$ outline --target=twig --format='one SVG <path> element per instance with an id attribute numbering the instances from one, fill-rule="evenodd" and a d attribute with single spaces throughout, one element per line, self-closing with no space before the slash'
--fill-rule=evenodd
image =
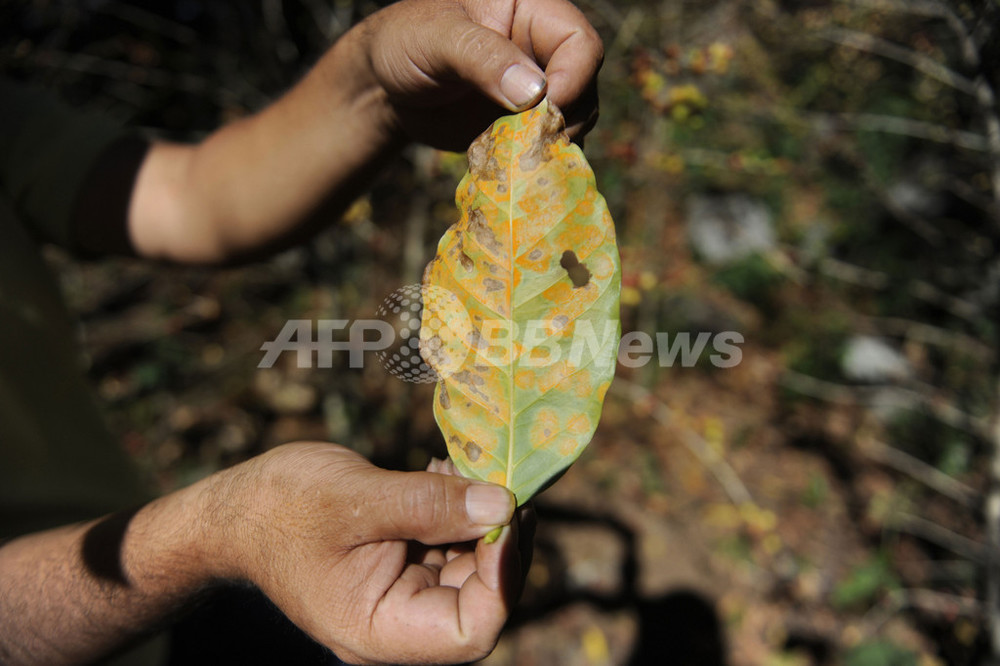
<path id="1" fill-rule="evenodd" d="M 955 316 L 977 325 L 981 323 L 982 307 L 974 302 L 951 295 L 923 280 L 911 280 L 908 285 L 911 295 L 930 304 L 943 309 Z M 864 267 L 858 266 L 830 257 L 824 257 L 817 264 L 818 271 L 822 274 L 854 285 L 872 289 L 881 290 L 888 288 L 893 282 L 889 274 Z"/>
<path id="2" fill-rule="evenodd" d="M 890 618 L 905 609 L 916 609 L 948 618 L 960 615 L 978 618 L 984 614 L 983 604 L 977 599 L 938 592 L 934 590 L 918 588 L 891 590 L 881 604 L 872 608 L 861 621 L 866 636 L 875 635 Z"/>
<path id="3" fill-rule="evenodd" d="M 844 125 L 857 130 L 882 132 L 953 145 L 965 149 L 980 152 L 988 152 L 989 146 L 986 137 L 977 133 L 953 128 L 929 122 L 898 116 L 868 113 L 841 113 L 837 114 L 815 113 L 807 113 L 806 117 Z"/>
<path id="4" fill-rule="evenodd" d="M 970 335 L 958 331 L 954 331 L 930 325 L 922 322 L 896 317 L 889 317 L 858 315 L 865 323 L 882 335 L 896 336 L 930 345 L 951 349 L 956 349 L 982 361 L 992 361 L 996 356 L 995 349 Z"/>
<path id="5" fill-rule="evenodd" d="M 931 0 L 851 0 L 850 4 L 857 6 L 884 11 L 891 11 L 918 16 L 937 18 L 945 18 L 949 12 L 938 3 Z"/>
<path id="6" fill-rule="evenodd" d="M 865 438 L 859 441 L 859 450 L 870 458 L 902 473 L 967 507 L 974 508 L 978 502 L 978 496 L 972 488 L 932 466 L 910 455 L 899 449 L 874 439 Z"/>
<path id="7" fill-rule="evenodd" d="M 890 286 L 891 280 L 888 274 L 852 264 L 830 257 L 824 257 L 818 263 L 817 267 L 820 273 L 829 277 L 858 286 L 878 290 L 882 290 Z"/>
<path id="8" fill-rule="evenodd" d="M 903 399 L 900 404 L 905 405 L 909 402 L 918 403 L 932 416 L 945 424 L 982 438 L 987 438 L 989 434 L 988 420 L 965 412 L 942 396 L 929 395 L 922 392 L 895 386 L 855 386 L 839 384 L 820 379 L 786 369 L 780 380 L 781 385 L 800 393 L 838 404 L 871 406 L 876 403 L 876 398 L 889 392 Z"/>
<path id="9" fill-rule="evenodd" d="M 734 504 L 740 505 L 754 502 L 753 497 L 735 471 L 726 460 L 710 447 L 703 439 L 690 429 L 686 429 L 683 441 L 688 450 L 704 465 L 720 484 Z M 643 386 L 618 377 L 612 385 L 612 390 L 635 402 L 644 402 L 652 406 L 651 416 L 662 426 L 668 429 L 675 425 L 668 407 Z"/>
<path id="10" fill-rule="evenodd" d="M 864 39 L 864 33 L 852 33 L 858 45 L 854 45 L 909 64 L 932 76 L 930 72 L 919 67 L 918 63 L 933 70 L 939 75 L 958 81 L 962 87 L 955 86 L 954 82 L 944 81 L 975 97 L 986 129 L 986 149 L 990 156 L 991 185 L 994 201 L 988 209 L 995 229 L 1000 230 L 1000 210 L 996 207 L 1000 202 L 1000 117 L 997 109 L 995 92 L 984 74 L 980 57 L 980 44 L 975 35 L 949 5 L 938 0 L 909 0 L 905 3 L 892 0 L 855 0 L 860 4 L 866 4 L 879 8 L 944 19 L 957 38 L 965 65 L 977 74 L 972 80 L 958 75 L 953 71 L 931 59 L 877 38 Z M 878 50 L 867 49 L 870 40 L 875 40 Z"/>
<path id="11" fill-rule="evenodd" d="M 976 87 L 973 81 L 929 57 L 870 34 L 858 31 L 841 28 L 830 28 L 820 33 L 821 37 L 835 43 L 884 57 L 905 64 L 926 75 L 971 96 L 976 96 Z"/>
<path id="12" fill-rule="evenodd" d="M 865 183 L 894 218 L 900 221 L 914 233 L 932 246 L 939 247 L 945 239 L 942 232 L 923 216 L 905 207 L 886 192 L 872 172 L 870 168 L 866 166 L 863 170 L 863 178 Z"/>
<path id="13" fill-rule="evenodd" d="M 830 128 L 840 131 L 859 130 L 894 134 L 951 145 L 964 149 L 979 152 L 988 152 L 989 148 L 987 137 L 980 133 L 957 129 L 934 123 L 910 118 L 883 114 L 842 112 L 835 113 L 808 111 L 787 107 L 771 107 L 774 109 L 745 108 L 740 104 L 720 102 L 720 112 L 737 117 L 744 122 L 751 118 L 780 125 L 794 125 Z"/>
<path id="14" fill-rule="evenodd" d="M 979 563 L 985 563 L 990 556 L 990 550 L 979 542 L 959 534 L 923 517 L 900 512 L 893 515 L 893 519 L 889 527 L 897 531 L 906 533 L 933 543 L 972 561 Z"/>

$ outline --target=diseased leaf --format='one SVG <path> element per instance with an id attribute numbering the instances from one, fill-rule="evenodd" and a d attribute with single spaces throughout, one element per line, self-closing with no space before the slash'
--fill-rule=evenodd
<path id="1" fill-rule="evenodd" d="M 545 100 L 532 110 L 499 119 L 468 150 L 469 170 L 457 188 L 456 200 L 462 218 L 445 233 L 424 276 L 424 306 L 420 343 L 423 356 L 442 378 L 435 391 L 434 412 L 455 466 L 465 475 L 507 486 L 521 505 L 573 463 L 592 438 L 614 370 L 620 332 L 619 304 L 620 264 L 613 223 L 583 152 L 565 135 L 562 114 Z"/>

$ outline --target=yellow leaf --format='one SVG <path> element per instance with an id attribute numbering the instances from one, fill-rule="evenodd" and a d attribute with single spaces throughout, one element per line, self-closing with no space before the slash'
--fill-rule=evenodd
<path id="1" fill-rule="evenodd" d="M 589 442 L 597 426 L 605 394 L 613 377 L 619 337 L 620 264 L 613 222 L 582 151 L 568 140 L 560 111 L 546 100 L 530 111 L 500 119 L 473 143 L 468 152 L 469 170 L 455 193 L 461 219 L 442 236 L 436 256 L 424 274 L 424 306 L 420 336 L 421 354 L 441 378 L 435 391 L 434 412 L 454 464 L 464 475 L 508 486 L 521 505 L 574 462 Z"/>
<path id="2" fill-rule="evenodd" d="M 610 658 L 609 648 L 603 631 L 597 625 L 592 625 L 586 629 L 582 637 L 582 647 L 588 661 L 593 664 L 599 664 L 606 663 Z"/>

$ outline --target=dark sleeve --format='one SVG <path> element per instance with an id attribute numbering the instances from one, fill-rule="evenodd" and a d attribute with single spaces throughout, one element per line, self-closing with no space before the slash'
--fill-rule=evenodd
<path id="1" fill-rule="evenodd" d="M 30 233 L 41 240 L 54 243 L 75 251 L 127 250 L 126 227 L 128 203 L 135 177 L 148 145 L 142 138 L 106 117 L 67 106 L 47 91 L 0 79 L 0 190 L 4 191 Z"/>

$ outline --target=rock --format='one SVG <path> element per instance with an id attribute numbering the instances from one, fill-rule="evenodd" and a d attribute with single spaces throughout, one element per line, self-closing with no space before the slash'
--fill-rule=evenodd
<path id="1" fill-rule="evenodd" d="M 907 359 L 899 351 L 882 339 L 870 336 L 853 336 L 847 343 L 841 362 L 841 368 L 844 375 L 851 380 L 869 383 L 897 382 L 907 380 L 913 376 L 913 368 Z"/>
<path id="2" fill-rule="evenodd" d="M 776 243 L 772 213 L 763 203 L 743 194 L 699 195 L 692 197 L 688 204 L 687 225 L 690 242 L 698 254 L 709 264 L 726 264 L 755 253 L 764 252 L 773 248 Z"/>

